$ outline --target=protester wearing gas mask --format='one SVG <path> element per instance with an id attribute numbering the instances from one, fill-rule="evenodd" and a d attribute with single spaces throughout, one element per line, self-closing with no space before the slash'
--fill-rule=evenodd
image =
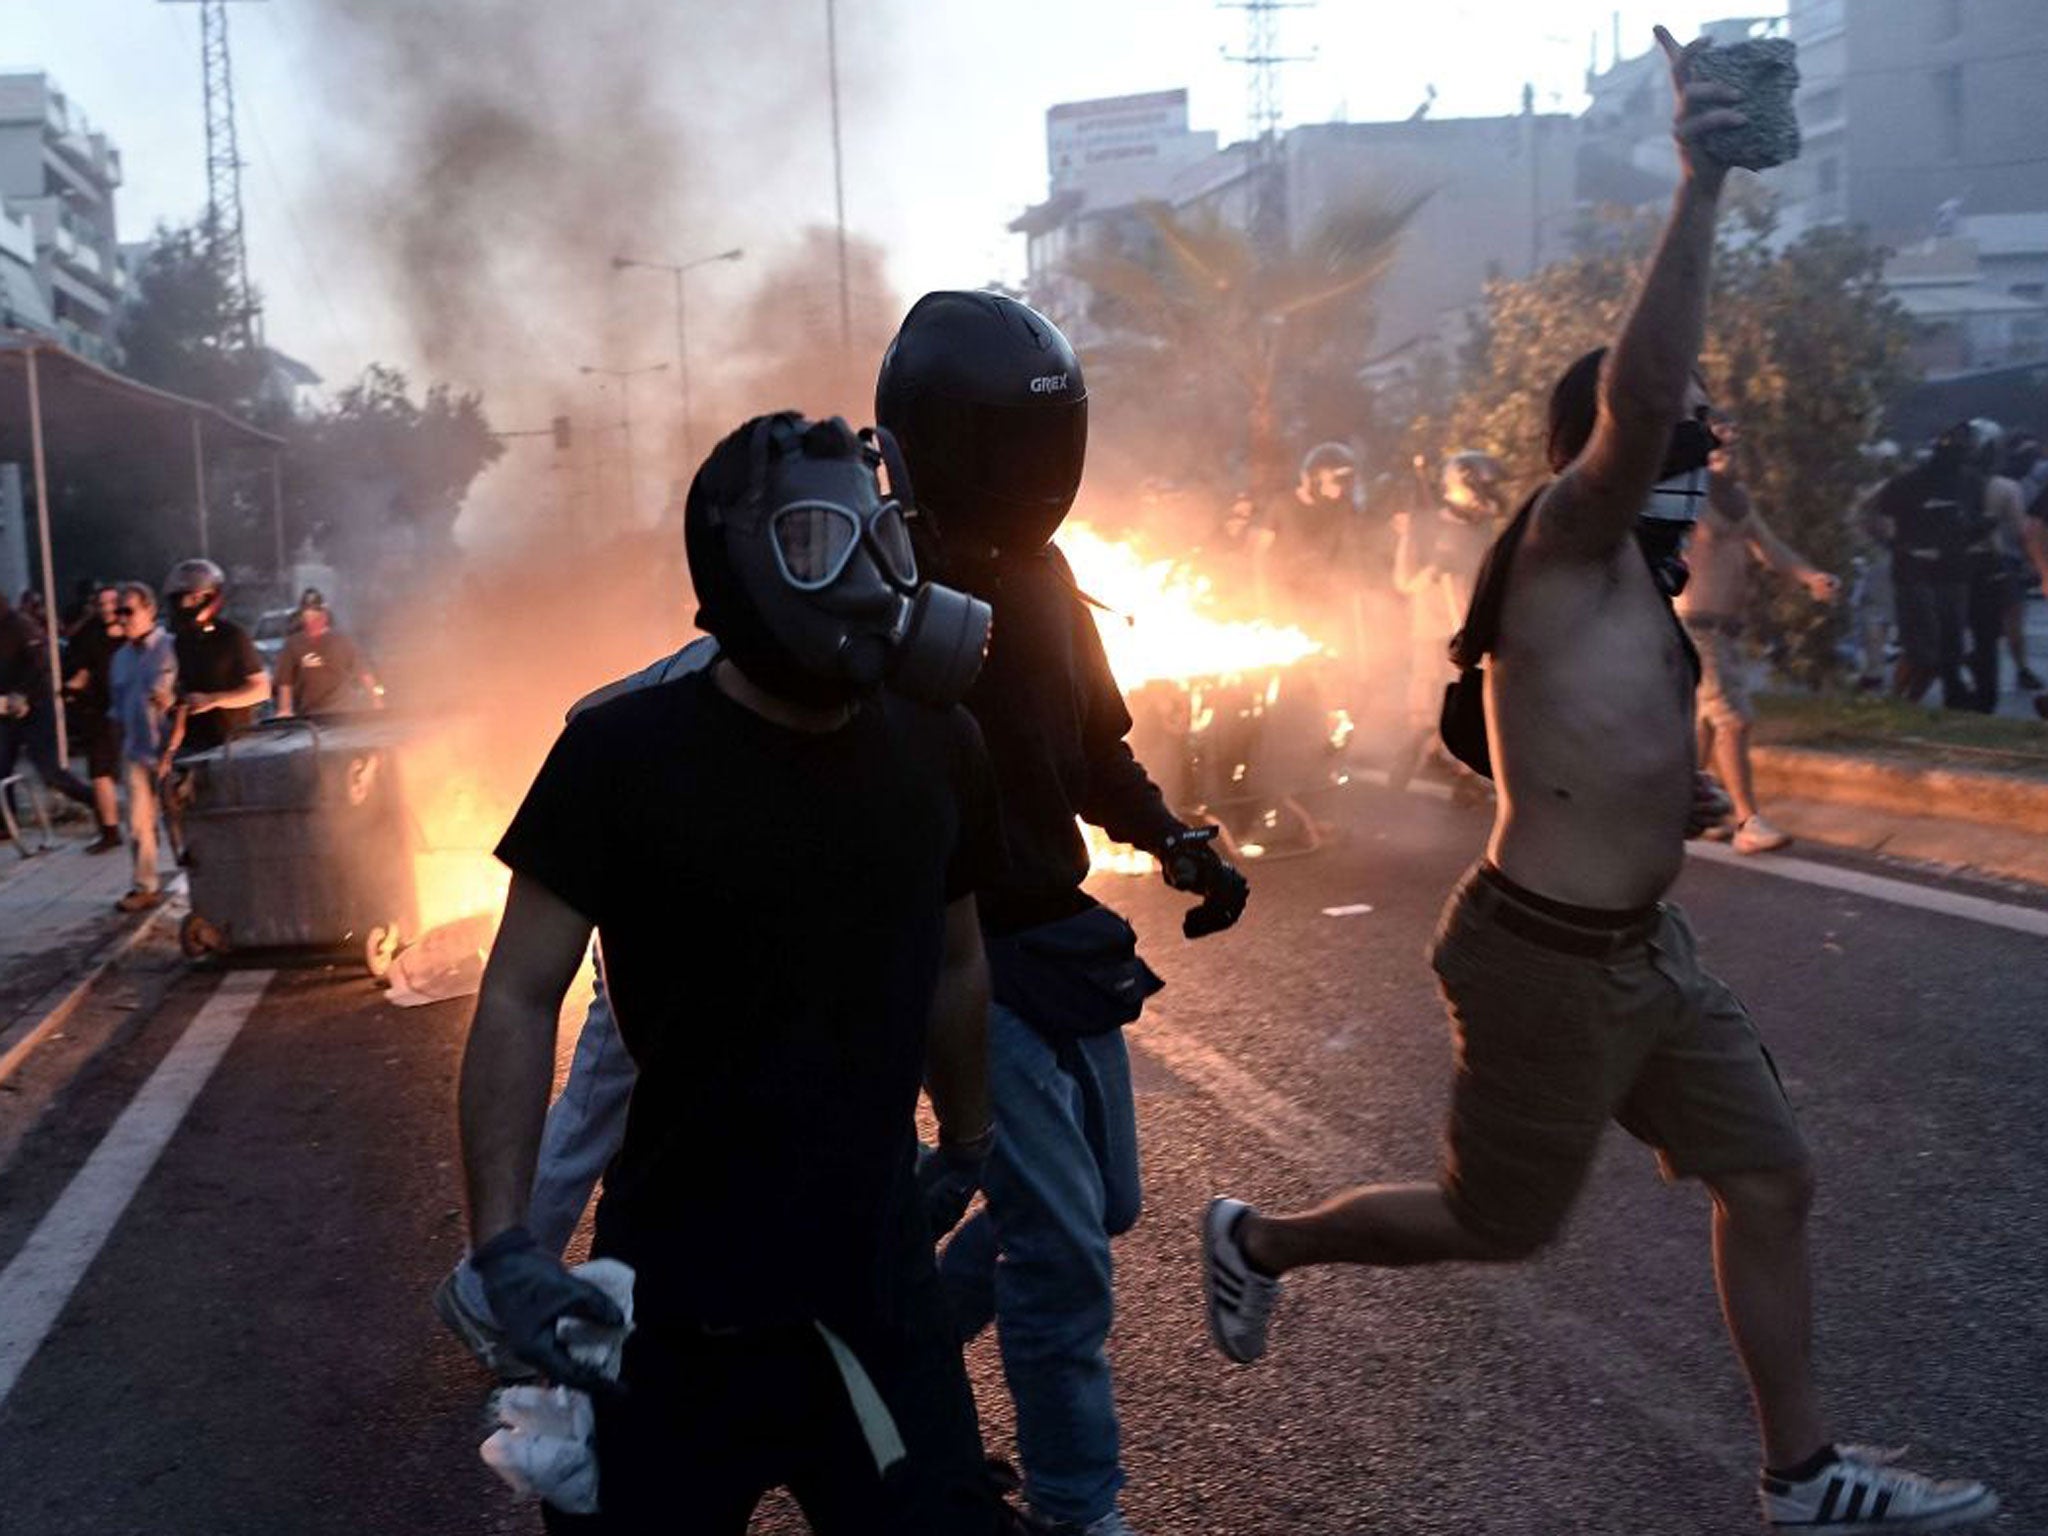
<path id="1" fill-rule="evenodd" d="M 951 703 L 973 676 L 986 637 L 987 607 L 921 581 L 902 516 L 909 482 L 888 440 L 789 413 L 752 420 L 717 446 L 693 480 L 684 517 L 689 567 L 716 662 L 593 704 L 566 725 L 497 850 L 514 874 L 463 1062 L 460 1109 L 475 1269 L 509 1351 L 550 1379 L 594 1393 L 599 1512 L 584 1518 L 547 1511 L 551 1530 L 741 1532 L 767 1488 L 788 1485 L 818 1532 L 992 1532 L 997 1516 L 957 1342 L 939 1290 L 915 1169 L 917 1092 L 928 1085 L 945 1147 L 970 1162 L 993 1140 L 986 1080 L 987 978 L 975 895 L 1002 857 L 992 780 L 973 718 Z M 620 1309 L 539 1244 L 524 1226 L 551 1071 L 558 1008 L 595 927 L 621 1035 L 638 1068 L 621 1147 L 608 1168 L 592 1252 L 632 1266 L 634 1324 L 616 1391 L 568 1354 L 557 1325 L 578 1318 L 615 1326 Z"/>
<path id="2" fill-rule="evenodd" d="M 1452 454 L 1443 467 L 1439 502 L 1433 513 L 1395 515 L 1394 585 L 1409 604 L 1410 658 L 1408 689 L 1408 739 L 1397 751 L 1388 775 L 1391 789 L 1403 790 L 1435 746 L 1444 688 L 1451 676 L 1445 652 L 1466 611 L 1478 570 L 1507 510 L 1504 467 L 1491 455 L 1469 451 Z M 1490 800 L 1483 780 L 1452 760 L 1453 794 L 1469 804 Z"/>
<path id="3" fill-rule="evenodd" d="M 1864 1510 L 1888 1529 L 1943 1529 L 1989 1515 L 1997 1501 L 1980 1483 L 1936 1483 L 1828 1438 L 1813 1375 L 1805 1224 L 1814 1184 L 1808 1149 L 1754 1025 L 1735 995 L 1701 968 L 1691 927 L 1665 897 L 1709 808 L 1694 761 L 1695 660 L 1670 603 L 1684 573 L 1674 555 L 1705 488 L 1704 395 L 1695 370 L 1704 330 L 1723 166 L 1702 147 L 1703 136 L 1744 124 L 1738 90 L 1690 78 L 1702 42 L 1682 51 L 1660 27 L 1676 91 L 1681 180 L 1671 219 L 1610 355 L 1573 364 L 1551 397 L 1550 482 L 1535 494 L 1490 555 L 1466 619 L 1461 658 L 1479 673 L 1485 732 L 1472 756 L 1496 774 L 1500 802 L 1486 854 L 1450 897 L 1432 955 L 1458 1040 L 1445 1161 L 1437 1181 L 1354 1189 L 1303 1215 L 1264 1216 L 1238 1200 L 1218 1199 L 1203 1222 L 1209 1318 L 1218 1346 L 1240 1363 L 1261 1357 L 1282 1272 L 1315 1263 L 1390 1266 L 1524 1260 L 1555 1237 L 1579 1192 L 1609 1118 L 1658 1149 L 1667 1176 L 1701 1178 L 1713 1196 L 1716 1273 L 1726 1320 L 1760 1421 L 1762 1517 L 1774 1529 L 1829 1527 Z M 1587 1468 L 1593 1479 L 1629 1469 Z"/>
<path id="4" fill-rule="evenodd" d="M 179 666 L 179 700 L 173 728 L 173 748 L 183 756 L 217 747 L 253 724 L 257 708 L 271 697 L 271 678 L 248 632 L 224 615 L 225 577 L 219 566 L 206 559 L 193 557 L 174 566 L 164 585 L 163 606 L 174 640 Z"/>
<path id="5" fill-rule="evenodd" d="M 1015 1413 L 1025 1492 L 1034 1515 L 1058 1532 L 1127 1533 L 1116 1499 L 1124 1480 L 1105 1344 L 1113 1315 L 1111 1239 L 1135 1223 L 1140 1201 L 1135 1111 L 1122 1029 L 1161 983 L 1137 956 L 1131 927 L 1081 890 L 1090 865 L 1076 817 L 1159 856 L 1168 884 L 1203 897 L 1183 922 L 1190 937 L 1234 924 L 1246 902 L 1247 883 L 1212 847 L 1213 829 L 1190 829 L 1177 819 L 1124 740 L 1132 724 L 1086 603 L 1052 540 L 1078 492 L 1086 451 L 1088 398 L 1079 360 L 1057 328 L 1026 305 L 989 293 L 933 292 L 913 306 L 881 364 L 876 417 L 900 441 L 917 490 L 919 548 L 940 578 L 990 603 L 994 612 L 990 654 L 966 701 L 982 727 L 1000 790 L 1007 867 L 980 899 L 996 999 L 991 1018 L 991 1091 L 998 1133 L 982 1182 L 988 1206 L 952 1236 L 940 1268 L 964 1337 L 994 1321 Z"/>

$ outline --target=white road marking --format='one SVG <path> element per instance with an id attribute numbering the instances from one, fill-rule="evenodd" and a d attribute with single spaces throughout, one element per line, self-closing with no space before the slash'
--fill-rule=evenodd
<path id="1" fill-rule="evenodd" d="M 2048 937 L 2048 911 L 1961 893 L 1781 854 L 1741 855 L 1724 845 L 1696 840 L 1686 844 L 1688 854 L 1699 859 L 1753 873 L 1826 888 L 2039 937 Z M 1410 784 L 1409 792 L 1449 800 L 1449 787 L 1427 781 Z M 1385 786 L 1387 776 L 1383 770 L 1356 770 L 1355 777 Z"/>
<path id="2" fill-rule="evenodd" d="M 229 972 L 4 1270 L 0 1272 L 0 1403 L 4 1403 L 61 1314 L 70 1297 L 257 1002 L 274 971 Z"/>
<path id="3" fill-rule="evenodd" d="M 2048 937 L 2048 911 L 1918 884 L 1912 882 L 1779 854 L 1745 856 L 1719 844 L 1695 842 L 1688 845 L 1688 853 L 1697 858 L 1759 874 L 1822 887 L 2039 937 Z"/>

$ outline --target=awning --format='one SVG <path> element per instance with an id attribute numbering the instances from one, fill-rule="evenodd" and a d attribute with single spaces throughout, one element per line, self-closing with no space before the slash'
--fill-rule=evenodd
<path id="1" fill-rule="evenodd" d="M 192 488 L 201 554 L 207 553 L 207 465 L 227 452 L 254 449 L 270 450 L 274 469 L 283 441 L 210 405 L 147 386 L 95 365 L 46 337 L 10 329 L 0 332 L 0 461 L 29 465 L 35 497 L 52 690 L 60 691 L 59 599 L 55 589 L 48 490 L 48 469 L 75 455 L 180 480 Z M 272 510 L 280 569 L 283 563 L 280 482 L 272 472 Z M 55 715 L 60 756 L 67 754 L 66 725 L 61 709 Z"/>
<path id="2" fill-rule="evenodd" d="M 150 387 L 94 364 L 51 339 L 20 332 L 0 332 L 0 462 L 30 463 L 32 449 L 26 374 L 30 351 L 36 354 L 45 452 L 53 459 L 76 452 L 129 463 L 158 459 L 167 475 L 189 478 L 195 431 L 207 456 L 239 449 L 282 448 L 282 440 L 206 403 Z"/>

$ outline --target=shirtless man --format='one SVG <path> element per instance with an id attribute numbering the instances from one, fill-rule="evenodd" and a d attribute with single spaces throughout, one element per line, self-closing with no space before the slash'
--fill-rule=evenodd
<path id="1" fill-rule="evenodd" d="M 1723 168 L 1698 148 L 1701 135 L 1742 120 L 1735 90 L 1689 79 L 1693 55 L 1658 28 L 1678 93 L 1676 134 L 1685 171 L 1665 236 L 1611 357 L 1582 359 L 1563 377 L 1550 405 L 1552 482 L 1536 501 L 1511 569 L 1485 700 L 1500 799 L 1488 855 L 1451 896 L 1433 956 L 1459 1041 L 1445 1168 L 1438 1182 L 1356 1188 L 1303 1215 L 1263 1216 L 1238 1200 L 1215 1200 L 1202 1222 L 1210 1324 L 1219 1347 L 1240 1363 L 1260 1358 L 1281 1273 L 1306 1265 L 1522 1260 L 1556 1236 L 1610 1117 L 1658 1149 L 1668 1175 L 1702 1178 L 1714 1198 L 1714 1266 L 1729 1330 L 1752 1391 L 1762 1440 L 1763 1518 L 1774 1529 L 1889 1532 L 1945 1529 L 1989 1515 L 1997 1499 L 1977 1482 L 1934 1482 L 1827 1438 L 1811 1372 L 1806 1220 L 1814 1182 L 1807 1150 L 1754 1026 L 1734 995 L 1700 968 L 1690 927 L 1664 897 L 1708 808 L 1694 761 L 1694 664 L 1669 602 L 1683 527 L 1671 532 L 1682 500 L 1697 500 L 1710 442 L 1697 372 Z"/>
<path id="2" fill-rule="evenodd" d="M 1699 762 L 1712 767 L 1734 803 L 1731 821 L 1706 834 L 1728 838 L 1738 853 L 1753 854 L 1784 848 L 1791 839 L 1760 816 L 1756 802 L 1749 746 L 1753 710 L 1745 679 L 1746 661 L 1740 645 L 1749 598 L 1753 562 L 1802 584 L 1816 603 L 1833 603 L 1840 591 L 1838 578 L 1816 567 L 1775 533 L 1755 506 L 1732 458 L 1733 423 L 1718 416 L 1711 426 L 1721 442 L 1710 457 L 1705 510 L 1694 529 L 1685 554 L 1690 577 L 1675 606 L 1698 651 L 1702 669 L 1698 700 Z"/>

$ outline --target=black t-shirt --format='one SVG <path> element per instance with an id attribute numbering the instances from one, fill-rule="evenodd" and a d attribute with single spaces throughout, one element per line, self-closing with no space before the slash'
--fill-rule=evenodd
<path id="1" fill-rule="evenodd" d="M 240 689 L 249 676 L 267 670 L 252 640 L 239 625 L 223 619 L 202 630 L 186 630 L 176 634 L 175 647 L 179 667 L 178 686 L 180 693 L 222 693 Z M 189 753 L 216 747 L 249 727 L 255 716 L 255 707 L 210 710 L 189 716 L 181 751 Z"/>
<path id="2" fill-rule="evenodd" d="M 110 671 L 112 657 L 125 640 L 110 633 L 94 615 L 65 645 L 64 671 L 67 678 L 83 670 L 88 675 L 85 684 L 74 696 L 79 709 L 92 714 L 105 714 L 110 708 Z"/>
<path id="3" fill-rule="evenodd" d="M 17 611 L 0 612 L 0 694 L 23 694 L 32 701 L 49 698 L 50 686 L 41 636 L 27 617 Z"/>
<path id="4" fill-rule="evenodd" d="M 290 636 L 282 650 L 276 672 L 276 685 L 292 689 L 292 710 L 299 715 L 318 714 L 347 704 L 357 689 L 363 668 L 355 643 L 337 631 L 331 630 L 316 639 L 301 631 Z"/>
<path id="5" fill-rule="evenodd" d="M 981 895 L 981 916 L 990 934 L 1003 935 L 1072 915 L 1094 904 L 1081 888 L 1090 868 L 1077 816 L 1138 847 L 1155 848 L 1182 827 L 1125 741 L 1133 721 L 1109 666 L 1093 614 L 1078 592 L 1070 567 L 1056 548 L 1050 548 L 960 575 L 963 584 L 992 605 L 991 648 L 965 702 L 981 727 L 998 778 L 1007 860 L 999 880 Z"/>
<path id="6" fill-rule="evenodd" d="M 815 736 L 774 725 L 734 703 L 702 672 L 617 697 L 576 716 L 561 733 L 496 853 L 596 924 L 620 1032 L 639 1070 L 623 1146 L 607 1172 L 596 1249 L 635 1266 L 642 1316 L 712 1326 L 880 1315 L 902 1288 L 896 1278 L 931 1247 L 914 1192 L 914 1115 L 948 903 L 978 889 L 1001 856 L 992 775 L 972 717 L 882 695 L 837 731 Z"/>

